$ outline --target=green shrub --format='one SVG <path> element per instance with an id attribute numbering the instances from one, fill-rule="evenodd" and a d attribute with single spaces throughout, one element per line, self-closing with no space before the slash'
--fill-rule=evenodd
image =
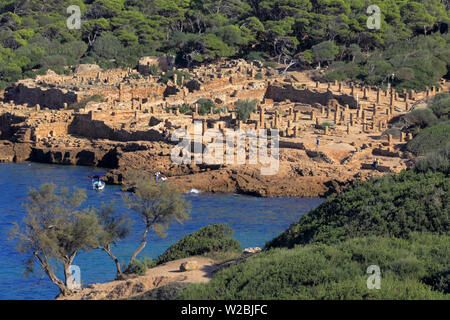
<path id="1" fill-rule="evenodd" d="M 325 121 L 326 122 L 322 122 L 322 124 L 314 126 L 318 129 L 324 129 L 325 127 L 334 128 L 335 126 L 335 124 L 331 122 Z"/>
<path id="2" fill-rule="evenodd" d="M 157 261 L 158 265 L 170 261 L 185 258 L 191 256 L 202 255 L 217 252 L 226 252 L 241 251 L 241 244 L 236 239 L 230 238 L 232 236 L 233 232 L 231 228 L 225 224 L 218 224 L 206 226 L 197 231 L 192 233 L 181 239 L 176 243 L 167 249 L 162 255 L 158 257 Z"/>
<path id="3" fill-rule="evenodd" d="M 191 74 L 185 71 L 173 70 L 169 70 L 171 71 L 168 71 L 160 77 L 160 82 L 167 84 L 167 83 L 169 80 L 174 81 L 175 77 L 174 76 L 176 73 L 177 77 L 177 85 L 181 85 L 181 79 L 183 76 L 185 80 L 187 80 L 191 78 L 193 76 Z"/>
<path id="4" fill-rule="evenodd" d="M 211 108 L 213 108 L 213 112 L 214 111 L 216 107 L 213 101 L 209 99 L 203 98 L 200 99 L 195 102 L 199 105 L 198 108 L 198 113 L 201 115 L 205 115 L 210 113 Z"/>
<path id="5" fill-rule="evenodd" d="M 264 67 L 269 68 L 274 68 L 274 70 L 277 66 L 277 63 L 275 62 L 269 61 L 265 61 L 263 64 Z"/>
<path id="6" fill-rule="evenodd" d="M 450 142 L 445 147 L 435 152 L 432 152 L 426 155 L 423 159 L 419 159 L 415 164 L 415 171 L 423 173 L 429 171 L 442 172 L 446 174 L 450 174 Z"/>
<path id="7" fill-rule="evenodd" d="M 330 245 L 314 244 L 287 249 L 274 249 L 252 256 L 242 263 L 220 271 L 214 275 L 208 284 L 189 284 L 179 294 L 178 298 L 195 300 L 226 299 L 240 300 L 255 299 L 295 299 L 449 299 L 443 288 L 448 288 L 447 275 L 443 274 L 450 268 L 450 248 L 448 235 L 412 234 L 408 240 L 382 237 L 357 238 Z M 381 278 L 381 290 L 367 288 L 367 268 L 371 265 L 380 266 Z M 437 275 L 431 279 L 425 278 L 427 274 Z"/>
<path id="8" fill-rule="evenodd" d="M 450 120 L 449 120 L 427 128 L 426 128 L 418 133 L 412 140 L 408 142 L 406 146 L 407 150 L 417 155 L 421 155 L 441 149 L 450 141 Z"/>
<path id="9" fill-rule="evenodd" d="M 250 62 L 255 60 L 259 61 L 264 62 L 268 56 L 266 53 L 259 51 L 252 51 L 248 53 L 246 57 L 246 60 Z"/>
<path id="10" fill-rule="evenodd" d="M 166 111 L 178 109 L 181 114 L 185 114 L 186 112 L 191 111 L 191 106 L 187 104 L 182 104 L 184 105 L 171 106 L 166 108 Z"/>
<path id="11" fill-rule="evenodd" d="M 235 108 L 237 111 L 237 118 L 240 120 L 246 121 L 250 117 L 251 113 L 256 111 L 257 100 L 251 100 L 245 99 L 247 100 L 238 100 L 235 104 Z"/>
<path id="12" fill-rule="evenodd" d="M 449 119 L 450 111 L 450 93 L 445 93 L 434 96 L 430 106 L 429 108 L 431 109 L 436 116 L 438 118 L 443 121 L 447 120 Z"/>
<path id="13" fill-rule="evenodd" d="M 255 74 L 255 79 L 259 80 L 263 78 L 263 76 L 261 72 L 259 72 Z"/>
<path id="14" fill-rule="evenodd" d="M 287 230 L 267 244 L 266 248 L 281 247 L 292 247 L 297 244 L 304 244 L 318 242 L 330 243 L 350 238 L 371 235 L 388 235 L 401 238 L 406 238 L 414 231 L 421 232 L 446 233 L 450 231 L 449 211 L 450 193 L 450 180 L 445 174 L 429 172 L 425 174 L 416 173 L 410 169 L 397 175 L 390 175 L 364 182 L 356 182 L 343 192 L 336 196 L 332 196 L 314 210 L 302 216 L 298 223 L 292 224 Z"/>
<path id="15" fill-rule="evenodd" d="M 428 108 L 425 108 L 421 109 L 417 109 L 412 111 L 408 113 L 403 116 L 403 120 L 409 128 L 425 128 L 433 125 L 437 123 L 439 121 L 438 120 L 436 116 L 433 112 L 433 111 Z"/>
<path id="16" fill-rule="evenodd" d="M 127 271 L 128 274 L 133 274 L 137 276 L 141 276 L 145 274 L 147 270 L 156 266 L 156 261 L 146 257 L 142 260 L 135 260 L 128 270 Z"/>
<path id="17" fill-rule="evenodd" d="M 159 73 L 159 66 L 155 64 L 153 64 L 149 66 L 149 74 L 153 76 L 157 76 Z"/>

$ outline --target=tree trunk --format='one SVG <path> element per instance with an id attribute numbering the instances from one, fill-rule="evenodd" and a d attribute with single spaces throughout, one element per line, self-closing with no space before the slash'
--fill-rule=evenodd
<path id="1" fill-rule="evenodd" d="M 72 286 L 73 280 L 72 273 L 70 269 L 73 261 L 76 255 L 77 251 L 77 249 L 72 255 L 68 256 L 64 259 L 64 267 L 65 285 L 67 289 L 68 287 L 68 292 L 71 292 L 72 290 L 70 287 L 71 284 Z"/>
<path id="2" fill-rule="evenodd" d="M 148 223 L 147 225 L 141 241 L 141 244 L 133 254 L 128 265 L 127 270 L 129 270 L 136 258 L 136 257 L 139 253 L 146 245 L 146 240 L 149 230 L 150 226 Z"/>
<path id="3" fill-rule="evenodd" d="M 107 246 L 103 247 L 100 248 L 105 251 L 111 259 L 115 262 L 116 268 L 116 279 L 119 279 L 122 274 L 120 263 L 117 257 L 111 252 L 110 247 L 108 244 Z"/>
<path id="4" fill-rule="evenodd" d="M 44 271 L 48 276 L 54 285 L 55 284 L 59 289 L 61 294 L 64 295 L 68 294 L 69 291 L 66 285 L 58 278 L 56 276 L 51 269 L 48 263 L 43 259 L 40 256 L 36 251 L 34 255 L 40 264 Z"/>

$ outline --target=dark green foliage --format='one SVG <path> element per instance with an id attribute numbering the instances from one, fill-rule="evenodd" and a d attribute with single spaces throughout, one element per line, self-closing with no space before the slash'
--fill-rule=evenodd
<path id="1" fill-rule="evenodd" d="M 192 75 L 189 73 L 184 71 L 174 70 L 170 70 L 160 77 L 160 80 L 161 82 L 166 84 L 169 80 L 169 79 L 173 82 L 175 77 L 174 76 L 176 73 L 177 77 L 177 85 L 181 85 L 181 79 L 184 75 L 185 80 L 186 80 L 190 79 Z"/>
<path id="2" fill-rule="evenodd" d="M 418 160 L 415 164 L 415 171 L 424 173 L 430 170 L 442 172 L 448 175 L 450 174 L 450 142 L 442 148 L 436 151 L 428 154 L 423 158 Z"/>
<path id="3" fill-rule="evenodd" d="M 257 51 L 250 51 L 246 56 L 246 60 L 250 62 L 255 60 L 263 62 L 268 58 L 267 54 L 263 53 L 265 52 Z"/>
<path id="4" fill-rule="evenodd" d="M 129 274 L 133 274 L 137 276 L 141 276 L 145 274 L 147 270 L 156 266 L 156 261 L 146 257 L 142 260 L 136 260 L 130 265 L 132 266 L 123 266 L 126 271 L 125 273 Z"/>
<path id="5" fill-rule="evenodd" d="M 438 118 L 443 121 L 448 120 L 450 115 L 450 94 L 448 93 L 445 93 L 434 96 L 431 104 L 430 107 L 429 107 Z"/>
<path id="6" fill-rule="evenodd" d="M 225 224 L 218 224 L 206 226 L 197 231 L 192 233 L 178 241 L 178 242 L 167 249 L 157 260 L 157 264 L 161 264 L 166 262 L 191 256 L 202 255 L 210 253 L 240 251 L 241 247 L 240 243 L 236 239 L 230 238 L 234 232 L 230 227 Z"/>
<path id="7" fill-rule="evenodd" d="M 450 121 L 449 120 L 430 127 L 425 128 L 416 135 L 413 140 L 409 141 L 406 146 L 407 150 L 417 155 L 425 155 L 426 153 L 435 151 L 444 147 L 450 140 Z"/>
<path id="8" fill-rule="evenodd" d="M 275 249 L 255 255 L 244 262 L 218 272 L 208 284 L 190 284 L 180 292 L 178 298 L 196 300 L 227 299 L 238 300 L 291 299 L 295 300 L 310 299 L 335 299 L 339 300 L 356 299 L 449 299 L 448 290 L 448 278 L 450 247 L 450 239 L 449 235 L 422 234 L 412 233 L 409 239 L 398 239 L 386 237 L 370 237 L 350 239 L 344 242 L 327 245 L 323 244 L 312 244 L 291 249 Z M 367 268 L 371 265 L 380 266 L 381 278 L 381 290 L 367 289 Z"/>
<path id="9" fill-rule="evenodd" d="M 436 116 L 433 112 L 433 111 L 428 108 L 424 108 L 422 109 L 417 109 L 404 115 L 403 117 L 403 121 L 406 125 L 407 127 L 416 129 L 418 128 L 422 129 L 426 127 L 431 126 L 437 123 L 438 122 L 438 118 Z"/>
<path id="10" fill-rule="evenodd" d="M 299 222 L 291 225 L 287 230 L 267 244 L 266 248 L 281 247 L 292 247 L 297 244 L 303 244 L 319 242 L 329 243 L 350 238 L 371 235 L 383 235 L 406 238 L 414 231 L 440 233 L 444 234 L 450 231 L 449 205 L 450 197 L 450 180 L 444 173 L 432 173 L 420 174 L 409 170 L 393 176 L 389 175 L 369 181 L 355 183 L 344 192 L 330 198 L 313 211 L 301 217 Z"/>
<path id="11" fill-rule="evenodd" d="M 72 66 L 78 63 L 98 63 L 102 68 L 135 67 L 139 57 L 151 55 L 173 54 L 181 65 L 190 67 L 194 65 L 227 57 L 236 57 L 262 61 L 274 67 L 275 63 L 266 60 L 281 61 L 284 55 L 295 56 L 304 63 L 332 63 L 326 78 L 343 80 L 349 78 L 355 81 L 386 85 L 388 76 L 393 73 L 397 74 L 392 84 L 400 89 L 405 88 L 423 89 L 427 86 L 436 85 L 439 78 L 448 73 L 450 60 L 449 35 L 440 33 L 440 27 L 445 27 L 449 22 L 448 5 L 443 1 L 426 1 L 406 0 L 376 1 L 382 12 L 381 30 L 368 30 L 367 25 L 367 2 L 354 0 L 324 1 L 309 0 L 289 1 L 284 0 L 264 1 L 243 0 L 205 1 L 184 1 L 108 0 L 44 1 L 25 0 L 21 1 L 4 1 L 0 6 L 0 88 L 21 78 L 31 76 L 48 68 L 60 73 L 67 72 L 66 65 Z M 68 17 L 66 10 L 69 5 L 79 5 L 82 12 L 81 30 L 69 30 L 65 24 Z"/>
<path id="12" fill-rule="evenodd" d="M 275 62 L 269 61 L 265 61 L 263 64 L 264 67 L 269 68 L 275 68 L 277 67 L 277 63 Z"/>
<path id="13" fill-rule="evenodd" d="M 205 115 L 210 113 L 211 108 L 213 108 L 213 112 L 215 111 L 216 107 L 216 106 L 213 101 L 209 100 L 211 99 L 202 98 L 196 101 L 196 102 L 198 105 L 198 113 L 201 115 Z"/>
<path id="14" fill-rule="evenodd" d="M 256 111 L 257 100 L 251 100 L 245 99 L 247 100 L 238 100 L 235 104 L 235 108 L 237 111 L 237 118 L 240 120 L 246 121 L 250 117 L 251 113 Z"/>
<path id="15" fill-rule="evenodd" d="M 173 110 L 177 109 L 179 110 L 181 114 L 185 114 L 186 112 L 191 111 L 191 106 L 186 104 L 182 104 L 184 105 L 171 106 L 166 108 L 166 111 L 171 110 L 169 109 Z"/>

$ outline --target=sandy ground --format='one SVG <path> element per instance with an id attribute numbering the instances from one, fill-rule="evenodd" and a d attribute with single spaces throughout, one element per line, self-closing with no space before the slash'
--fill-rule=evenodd
<path id="1" fill-rule="evenodd" d="M 212 273 L 217 267 L 217 262 L 209 258 L 201 257 L 191 257 L 183 259 L 176 260 L 148 270 L 145 276 L 141 276 L 133 279 L 109 282 L 89 285 L 81 290 L 69 296 L 56 298 L 62 300 L 106 300 L 125 299 L 137 296 L 149 290 L 160 287 L 172 282 L 182 282 L 186 283 L 199 282 L 208 282 L 212 277 Z M 193 260 L 197 261 L 199 267 L 198 270 L 183 272 L 179 270 L 181 264 Z"/>

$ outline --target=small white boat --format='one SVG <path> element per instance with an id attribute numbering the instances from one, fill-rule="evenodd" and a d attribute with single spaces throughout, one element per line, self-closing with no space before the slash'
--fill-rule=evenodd
<path id="1" fill-rule="evenodd" d="M 196 189 L 194 189 L 194 188 L 190 190 L 189 193 L 193 193 L 196 194 L 200 193 L 200 191 Z"/>
<path id="2" fill-rule="evenodd" d="M 105 182 L 98 180 L 92 182 L 92 186 L 94 190 L 103 190 L 105 187 Z"/>

